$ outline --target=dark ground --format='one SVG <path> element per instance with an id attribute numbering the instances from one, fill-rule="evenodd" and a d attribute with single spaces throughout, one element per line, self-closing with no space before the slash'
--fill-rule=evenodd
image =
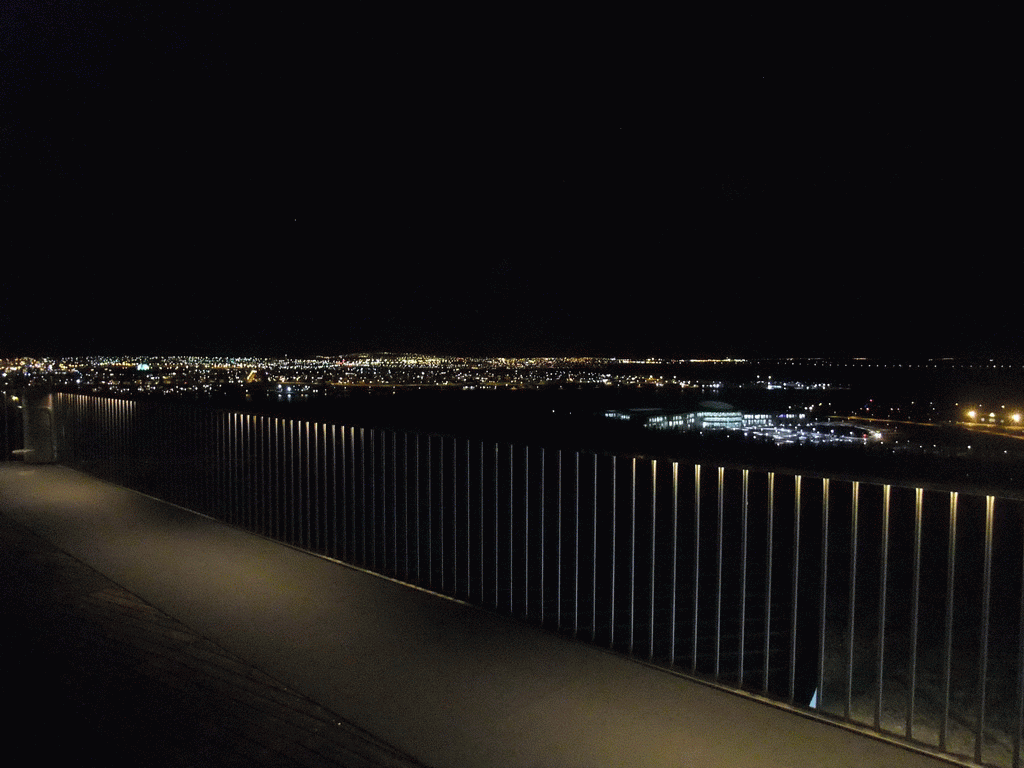
<path id="1" fill-rule="evenodd" d="M 0 637 L 0 653 L 6 662 L 4 692 L 14 706 L 4 715 L 9 740 L 29 745 L 35 759 L 80 766 L 119 764 L 168 768 L 200 766 L 394 768 L 422 765 L 258 671 L 4 516 L 0 514 L 0 616 L 5 630 Z"/>

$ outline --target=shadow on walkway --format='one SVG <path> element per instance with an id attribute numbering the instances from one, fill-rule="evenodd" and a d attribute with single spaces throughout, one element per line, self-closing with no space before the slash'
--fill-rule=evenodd
<path id="1" fill-rule="evenodd" d="M 0 619 L 5 630 L 0 636 L 0 653 L 6 664 L 5 699 L 16 704 L 5 717 L 9 735 L 23 743 L 34 745 L 33 759 L 57 758 L 60 765 L 211 766 L 401 768 L 422 765 L 284 686 L 148 604 L 0 513 Z"/>

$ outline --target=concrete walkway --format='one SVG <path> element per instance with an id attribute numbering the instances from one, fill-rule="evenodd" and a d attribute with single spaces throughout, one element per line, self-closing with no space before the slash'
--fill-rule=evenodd
<path id="1" fill-rule="evenodd" d="M 30 682 L 17 692 L 33 702 L 19 724 L 49 733 L 99 722 L 72 744 L 83 752 L 73 764 L 89 765 L 93 749 L 108 759 L 119 750 L 147 765 L 424 765 L 442 768 L 539 766 L 629 767 L 933 768 L 951 763 L 709 687 L 480 610 L 310 555 L 62 467 L 0 463 L 0 544 L 3 548 L 3 612 L 14 630 L 3 645 L 7 677 L 22 672 Z"/>

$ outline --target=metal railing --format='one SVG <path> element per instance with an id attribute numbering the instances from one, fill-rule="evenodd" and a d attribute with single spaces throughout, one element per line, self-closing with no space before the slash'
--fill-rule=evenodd
<path id="1" fill-rule="evenodd" d="M 812 707 L 824 718 L 980 764 L 1020 766 L 1024 704 L 1024 525 L 1021 503 L 1013 499 L 745 468 L 696 465 L 646 457 L 622 456 L 215 410 L 196 405 L 57 394 L 55 402 L 58 461 L 277 540 L 525 620 L 688 675 L 797 707 Z"/>

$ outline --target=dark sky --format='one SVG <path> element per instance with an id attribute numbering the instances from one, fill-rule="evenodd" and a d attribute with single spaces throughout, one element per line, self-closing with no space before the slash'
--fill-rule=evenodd
<path id="1" fill-rule="evenodd" d="M 2 24 L 5 249 L 0 354 L 334 354 L 375 348 L 469 354 L 747 355 L 1006 354 L 1017 351 L 1018 246 L 1003 235 L 1014 198 L 1008 52 L 897 16 L 878 24 L 824 23 L 811 35 L 775 18 L 658 18 L 640 11 L 566 16 L 510 10 L 453 13 L 352 3 L 343 11 L 302 12 L 283 6 L 262 14 L 228 3 L 47 4 L 6 0 Z"/>

